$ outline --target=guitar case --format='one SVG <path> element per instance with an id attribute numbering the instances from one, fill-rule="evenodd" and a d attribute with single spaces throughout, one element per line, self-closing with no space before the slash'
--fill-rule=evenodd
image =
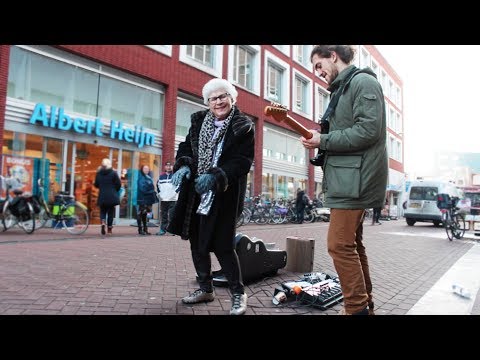
<path id="1" fill-rule="evenodd" d="M 243 282 L 247 283 L 267 277 L 273 276 L 277 274 L 278 270 L 285 267 L 287 262 L 287 251 L 276 249 L 268 249 L 262 240 L 256 238 L 252 239 L 248 236 L 238 232 L 235 238 L 235 247 L 240 264 Z M 222 270 L 212 272 L 214 286 L 224 287 L 228 286 L 228 282 Z"/>

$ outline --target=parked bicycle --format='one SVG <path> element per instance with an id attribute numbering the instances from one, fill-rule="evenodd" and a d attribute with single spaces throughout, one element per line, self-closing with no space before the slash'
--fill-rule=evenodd
<path id="1" fill-rule="evenodd" d="M 43 180 L 39 179 L 38 183 L 39 187 L 39 193 L 40 211 L 37 217 L 37 227 L 40 228 L 44 227 L 51 220 L 51 228 L 64 228 L 71 234 L 79 235 L 84 233 L 87 229 L 89 225 L 89 219 L 88 208 L 83 204 L 75 200 L 75 198 L 66 192 L 60 192 L 55 195 L 55 200 L 50 206 L 45 199 L 43 185 Z"/>
<path id="2" fill-rule="evenodd" d="M 442 214 L 442 222 L 446 231 L 448 239 L 452 242 L 453 238 L 460 239 L 464 236 L 465 232 L 465 218 L 464 214 L 457 212 L 461 209 L 457 206 L 459 199 L 458 197 L 451 197 L 447 194 L 437 194 L 437 206 L 440 210 Z"/>
<path id="3" fill-rule="evenodd" d="M 6 199 L 0 199 L 1 208 L 0 211 L 1 219 L 4 231 L 17 225 L 25 231 L 25 233 L 30 234 L 34 232 L 35 228 L 35 214 L 32 195 L 29 193 L 24 193 L 22 189 L 23 185 L 20 180 L 13 177 L 7 177 L 0 176 L 0 189 L 5 188 L 6 192 Z M 15 196 L 10 196 L 12 192 Z"/>

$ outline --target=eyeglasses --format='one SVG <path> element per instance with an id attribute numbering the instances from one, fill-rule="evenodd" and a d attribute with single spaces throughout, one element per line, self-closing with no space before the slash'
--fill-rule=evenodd
<path id="1" fill-rule="evenodd" d="M 209 103 L 213 104 L 216 103 L 217 99 L 221 101 L 222 102 L 230 95 L 227 91 L 227 93 L 225 93 L 215 97 L 212 97 L 208 98 Z"/>

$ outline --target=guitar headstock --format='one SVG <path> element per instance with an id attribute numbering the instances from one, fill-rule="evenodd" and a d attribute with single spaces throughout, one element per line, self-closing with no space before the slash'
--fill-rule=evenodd
<path id="1" fill-rule="evenodd" d="M 276 103 L 272 102 L 270 106 L 266 106 L 264 110 L 265 115 L 273 117 L 276 121 L 280 122 L 285 120 L 287 117 L 287 110 L 286 106 Z"/>

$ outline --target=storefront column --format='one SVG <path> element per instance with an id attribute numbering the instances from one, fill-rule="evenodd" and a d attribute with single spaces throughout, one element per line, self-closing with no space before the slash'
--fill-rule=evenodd
<path id="1" fill-rule="evenodd" d="M 5 123 L 6 98 L 7 94 L 8 75 L 9 63 L 10 49 L 10 45 L 0 45 L 0 160 L 2 157 L 2 153 L 4 133 Z M 0 173 L 2 173 L 2 165 L 0 161 Z"/>
<path id="2" fill-rule="evenodd" d="M 159 163 L 160 173 L 164 171 L 164 165 L 165 161 L 174 161 L 175 157 L 175 143 L 176 121 L 177 106 L 178 84 L 178 79 L 174 76 L 165 91 L 165 99 L 164 116 L 162 150 L 162 164 Z M 170 73 L 177 74 L 179 62 L 177 61 L 170 61 Z M 178 59 L 179 55 L 179 46 L 172 46 L 172 59 Z"/>
<path id="3" fill-rule="evenodd" d="M 264 122 L 262 118 L 258 118 L 255 125 L 255 147 L 254 154 L 255 152 L 254 159 L 254 180 L 253 178 L 254 186 L 254 192 L 249 196 L 255 196 L 262 193 L 262 181 L 263 159 L 263 138 L 264 134 L 263 132 Z"/>

